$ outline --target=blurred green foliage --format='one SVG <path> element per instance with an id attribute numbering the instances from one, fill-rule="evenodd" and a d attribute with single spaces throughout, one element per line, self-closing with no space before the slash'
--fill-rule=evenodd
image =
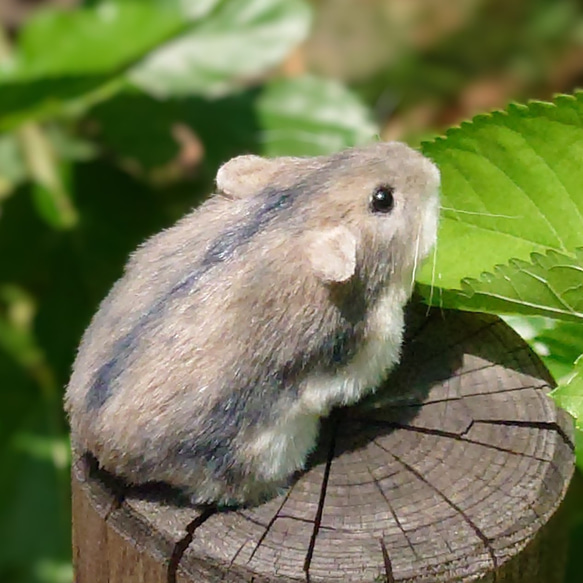
<path id="1" fill-rule="evenodd" d="M 61 401 L 78 341 L 97 306 L 121 271 L 128 254 L 147 236 L 176 220 L 210 192 L 218 165 L 239 153 L 310 155 L 327 153 L 380 137 L 417 141 L 477 112 L 505 105 L 511 97 L 549 97 L 555 91 L 570 91 L 583 75 L 583 11 L 576 0 L 433 0 L 372 0 L 366 3 L 329 0 L 91 0 L 65 12 L 49 7 L 18 23 L 6 10 L 18 2 L 11 0 L 0 6 L 0 18 L 12 24 L 0 30 L 0 397 L 0 581 L 8 583 L 70 583 L 69 446 Z M 526 316 L 508 318 L 541 355 L 557 379 L 571 379 L 574 361 L 583 351 L 582 324 L 535 317 L 527 309 Z M 471 265 L 456 263 L 459 273 L 440 265 L 453 290 L 461 277 L 495 267 L 479 255 Z M 567 582 L 581 581 L 583 560 L 572 552 Z M 573 543 L 583 540 L 583 501 L 573 521 Z M 580 377 L 565 383 L 569 405 L 580 397 Z M 498 250 L 497 263 L 516 257 L 510 249 Z M 468 201 L 456 199 L 452 189 L 452 205 L 461 210 Z M 449 161 L 448 142 L 442 159 L 445 168 Z"/>

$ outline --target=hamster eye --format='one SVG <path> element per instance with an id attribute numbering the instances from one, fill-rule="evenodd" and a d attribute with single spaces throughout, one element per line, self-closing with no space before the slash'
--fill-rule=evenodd
<path id="1" fill-rule="evenodd" d="M 371 200 L 371 210 L 376 213 L 388 213 L 393 209 L 394 205 L 394 196 L 393 198 L 394 188 L 388 185 L 379 185 L 374 191 Z"/>

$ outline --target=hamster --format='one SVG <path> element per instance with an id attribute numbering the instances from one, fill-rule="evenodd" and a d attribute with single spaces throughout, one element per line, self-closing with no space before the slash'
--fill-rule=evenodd
<path id="1" fill-rule="evenodd" d="M 192 503 L 226 506 L 256 504 L 276 494 L 303 465 L 316 443 L 320 419 L 335 406 L 352 404 L 377 386 L 399 359 L 403 330 L 403 309 L 411 294 L 416 265 L 427 256 L 436 239 L 439 203 L 439 171 L 431 161 L 402 143 L 391 142 L 350 149 L 327 157 L 267 159 L 250 155 L 235 158 L 222 165 L 216 177 L 217 193 L 173 226 L 150 238 L 131 256 L 124 273 L 99 308 L 82 339 L 65 399 L 75 446 L 94 455 L 102 467 L 131 483 L 164 482 L 187 493 Z"/>

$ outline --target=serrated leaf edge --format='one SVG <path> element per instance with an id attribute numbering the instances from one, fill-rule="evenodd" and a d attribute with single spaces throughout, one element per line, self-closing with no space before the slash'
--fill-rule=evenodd
<path id="1" fill-rule="evenodd" d="M 569 102 L 579 102 L 583 103 L 583 90 L 578 90 L 571 94 L 556 94 L 551 102 L 533 99 L 529 100 L 525 103 L 515 102 L 511 102 L 503 109 L 495 109 L 489 112 L 477 114 L 473 118 L 461 121 L 458 125 L 454 125 L 447 129 L 443 135 L 437 136 L 430 140 L 422 141 L 419 148 L 423 151 L 432 147 L 432 146 L 453 138 L 467 130 L 468 127 L 473 126 L 483 125 L 487 123 L 494 122 L 498 119 L 507 117 L 511 114 L 512 110 L 518 110 L 522 112 L 534 113 L 536 108 L 555 109 L 562 103 Z"/>
<path id="2" fill-rule="evenodd" d="M 460 293 L 464 296 L 469 299 L 473 298 L 476 294 L 486 295 L 493 297 L 512 303 L 513 301 L 507 297 L 499 296 L 475 289 L 476 285 L 485 284 L 490 283 L 491 279 L 500 278 L 504 277 L 509 268 L 519 271 L 527 267 L 537 267 L 547 269 L 544 264 L 548 258 L 564 258 L 568 260 L 575 259 L 583 262 L 583 247 L 575 249 L 572 255 L 567 255 L 551 249 L 545 253 L 533 252 L 530 255 L 530 262 L 519 258 L 511 258 L 507 264 L 496 264 L 491 271 L 483 271 L 478 278 L 463 278 L 460 282 L 460 290 L 451 290 Z M 583 313 L 575 312 L 568 312 L 569 314 L 577 317 L 583 319 Z M 559 310 L 547 307 L 548 312 L 567 313 Z M 540 308 L 540 306 L 535 306 L 526 302 L 519 302 L 523 305 L 530 305 L 533 307 Z"/>

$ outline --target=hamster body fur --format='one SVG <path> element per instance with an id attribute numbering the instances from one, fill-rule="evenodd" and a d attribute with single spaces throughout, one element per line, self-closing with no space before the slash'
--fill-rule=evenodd
<path id="1" fill-rule="evenodd" d="M 65 398 L 75 446 L 93 453 L 103 467 L 133 483 L 162 481 L 186 491 L 193 503 L 253 504 L 275 493 L 305 461 L 316 442 L 319 421 L 333 406 L 353 403 L 379 384 L 399 358 L 403 329 L 403 309 L 411 293 L 415 264 L 429 253 L 437 234 L 439 174 L 433 163 L 401 143 L 379 143 L 326 157 L 265 159 L 246 155 L 226 163 L 217 174 L 218 193 L 172 227 L 151 238 L 132 255 L 124 273 L 100 307 L 83 338 Z"/>

